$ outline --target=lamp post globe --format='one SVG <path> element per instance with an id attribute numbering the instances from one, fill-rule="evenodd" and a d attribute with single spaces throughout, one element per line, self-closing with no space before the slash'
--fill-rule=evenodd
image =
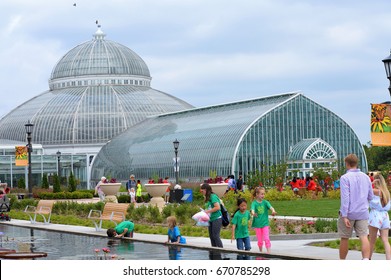
<path id="1" fill-rule="evenodd" d="M 178 163 L 178 153 L 179 143 L 180 143 L 176 138 L 174 142 L 173 142 L 175 154 L 175 171 L 176 181 L 176 185 L 178 185 L 179 181 Z"/>
<path id="2" fill-rule="evenodd" d="M 388 88 L 390 95 L 391 97 L 391 53 L 390 51 L 390 55 L 382 60 L 382 61 L 384 64 L 387 77 L 389 79 L 390 83 L 389 87 Z"/>
<path id="3" fill-rule="evenodd" d="M 31 198 L 33 197 L 32 190 L 32 162 L 31 160 L 32 146 L 31 142 L 32 138 L 32 133 L 34 124 L 31 123 L 29 119 L 28 121 L 25 125 L 25 128 L 27 136 L 27 140 L 28 144 L 27 143 L 28 159 L 28 197 Z"/>

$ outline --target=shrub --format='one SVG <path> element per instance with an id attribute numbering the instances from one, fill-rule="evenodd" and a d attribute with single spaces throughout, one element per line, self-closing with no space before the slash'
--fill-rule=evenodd
<path id="1" fill-rule="evenodd" d="M 143 220 L 146 215 L 147 211 L 147 207 L 143 205 L 143 206 L 138 207 L 133 209 L 132 214 L 131 212 L 131 217 L 133 220 L 134 221 L 143 221 Z"/>
<path id="2" fill-rule="evenodd" d="M 324 233 L 333 232 L 337 232 L 337 220 L 335 219 L 331 220 L 323 219 L 318 219 L 315 221 L 315 225 L 314 225 L 317 232 Z"/>
<path id="3" fill-rule="evenodd" d="M 54 174 L 53 177 L 54 182 L 53 187 L 53 191 L 54 193 L 61 192 L 61 188 L 60 179 L 57 174 Z"/>
<path id="4" fill-rule="evenodd" d="M 24 189 L 26 188 L 26 184 L 24 178 L 22 177 L 20 177 L 17 182 L 17 187 L 20 188 Z"/>
<path id="5" fill-rule="evenodd" d="M 265 199 L 271 201 L 279 201 L 296 200 L 297 198 L 297 197 L 292 190 L 288 187 L 283 191 L 279 191 L 275 188 L 272 188 L 267 191 L 265 195 Z"/>
<path id="6" fill-rule="evenodd" d="M 161 223 L 163 219 L 161 214 L 159 208 L 155 206 L 150 206 L 146 209 L 148 209 L 147 221 L 153 223 Z"/>
<path id="7" fill-rule="evenodd" d="M 49 189 L 49 185 L 47 173 L 44 173 L 42 178 L 42 182 L 41 187 L 44 189 Z"/>
<path id="8" fill-rule="evenodd" d="M 77 191 L 76 190 L 76 186 L 77 186 L 75 177 L 74 176 L 72 171 L 71 170 L 70 175 L 68 181 L 68 191 L 71 192 Z"/>

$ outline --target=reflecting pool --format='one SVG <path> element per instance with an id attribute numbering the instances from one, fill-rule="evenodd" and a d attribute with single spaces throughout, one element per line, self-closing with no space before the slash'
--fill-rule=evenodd
<path id="1" fill-rule="evenodd" d="M 17 251 L 40 252 L 47 252 L 47 257 L 40 259 L 57 260 L 83 260 L 108 259 L 143 260 L 197 260 L 220 259 L 241 259 L 250 260 L 259 259 L 259 257 L 249 255 L 245 255 L 208 250 L 203 250 L 186 247 L 171 246 L 166 246 L 162 244 L 156 244 L 125 239 L 110 239 L 106 237 L 100 237 L 34 229 L 2 224 L 0 224 L 0 246 L 9 249 L 13 249 Z M 110 252 L 105 252 L 107 247 Z"/>

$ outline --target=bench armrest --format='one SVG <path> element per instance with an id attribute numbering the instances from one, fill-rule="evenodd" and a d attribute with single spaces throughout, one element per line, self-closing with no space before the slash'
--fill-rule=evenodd
<path id="1" fill-rule="evenodd" d="M 99 210 L 97 210 L 91 209 L 88 215 L 89 220 L 90 219 L 97 218 L 101 217 L 102 212 Z M 97 215 L 99 216 L 93 216 L 91 215 L 95 213 L 99 214 Z"/>

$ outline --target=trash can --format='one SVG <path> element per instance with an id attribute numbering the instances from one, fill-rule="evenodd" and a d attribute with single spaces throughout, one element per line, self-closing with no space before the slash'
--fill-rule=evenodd
<path id="1" fill-rule="evenodd" d="M 183 196 L 184 190 L 180 189 L 176 189 L 178 190 L 170 190 L 170 194 L 169 201 L 171 203 L 182 203 L 183 201 L 181 200 Z"/>
<path id="2" fill-rule="evenodd" d="M 192 202 L 193 200 L 193 190 L 191 189 L 184 189 L 184 190 L 183 194 L 185 199 L 183 200 L 186 202 Z"/>

